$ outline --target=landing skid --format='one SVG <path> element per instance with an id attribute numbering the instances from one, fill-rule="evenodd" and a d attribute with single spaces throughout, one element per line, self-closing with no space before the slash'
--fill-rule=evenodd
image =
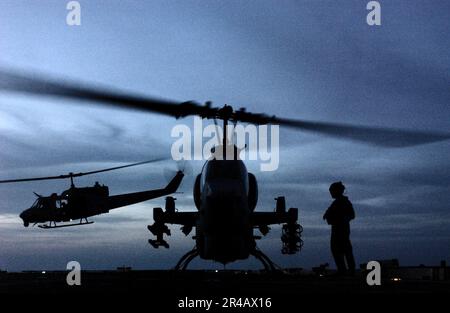
<path id="1" fill-rule="evenodd" d="M 193 249 L 184 255 L 183 256 L 179 261 L 175 267 L 174 270 L 186 270 L 187 268 L 187 267 L 192 260 L 199 255 L 199 253 L 196 246 Z"/>
<path id="2" fill-rule="evenodd" d="M 274 271 L 282 269 L 277 265 L 265 254 L 262 251 L 255 247 L 255 248 L 251 253 L 252 257 L 253 256 L 262 263 L 266 271 Z"/>
<path id="3" fill-rule="evenodd" d="M 262 263 L 265 269 L 265 270 L 270 271 L 272 272 L 277 270 L 281 270 L 281 268 L 277 265 L 265 254 L 262 251 L 255 247 L 251 254 L 253 256 Z M 197 247 L 194 247 L 191 251 L 187 252 L 179 261 L 175 267 L 174 270 L 186 270 L 188 265 L 193 259 L 199 255 L 199 253 Z"/>
<path id="4" fill-rule="evenodd" d="M 87 219 L 83 219 L 85 220 L 84 223 L 81 219 L 79 223 L 66 224 L 60 225 L 56 225 L 56 222 L 51 222 L 48 224 L 42 225 L 38 225 L 39 228 L 46 229 L 61 228 L 68 227 L 85 225 L 92 224 L 95 222 L 93 221 L 88 221 Z"/>

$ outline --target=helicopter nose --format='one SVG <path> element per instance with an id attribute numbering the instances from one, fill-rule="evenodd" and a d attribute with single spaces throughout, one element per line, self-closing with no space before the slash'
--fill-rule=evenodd
<path id="1" fill-rule="evenodd" d="M 22 212 L 19 216 L 23 221 L 25 227 L 28 227 L 29 225 L 28 217 L 28 213 L 26 209 L 25 211 Z"/>

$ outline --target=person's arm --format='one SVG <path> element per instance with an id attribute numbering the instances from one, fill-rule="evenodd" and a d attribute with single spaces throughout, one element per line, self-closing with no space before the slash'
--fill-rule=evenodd
<path id="1" fill-rule="evenodd" d="M 354 219 L 355 218 L 355 214 L 353 206 L 351 202 L 349 200 L 348 203 L 348 220 L 350 221 Z"/>
<path id="2" fill-rule="evenodd" d="M 333 205 L 331 205 L 326 211 L 324 215 L 323 214 L 323 219 L 326 220 L 329 225 L 331 225 L 333 220 Z"/>

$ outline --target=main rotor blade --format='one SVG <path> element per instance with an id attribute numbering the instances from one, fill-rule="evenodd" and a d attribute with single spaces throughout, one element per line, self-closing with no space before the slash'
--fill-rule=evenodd
<path id="1" fill-rule="evenodd" d="M 95 102 L 99 104 L 162 114 L 168 115 L 178 118 L 191 115 L 207 116 L 210 112 L 214 110 L 207 106 L 203 106 L 193 102 L 179 102 L 159 99 L 136 95 L 131 95 L 116 91 L 110 88 L 106 88 L 91 86 L 87 86 L 77 82 L 53 79 L 46 77 L 33 74 L 20 74 L 0 69 L 0 90 L 25 93 L 44 96 L 52 96 L 85 101 Z"/>
<path id="2" fill-rule="evenodd" d="M 24 182 L 33 181 L 48 180 L 63 179 L 68 178 L 71 176 L 63 175 L 59 175 L 61 176 L 56 176 L 38 177 L 32 178 L 14 179 L 4 180 L 0 180 L 0 183 L 9 183 Z"/>
<path id="3" fill-rule="evenodd" d="M 121 166 L 114 167 L 98 170 L 86 172 L 78 173 L 72 175 L 72 177 L 76 177 L 94 174 L 97 173 L 105 172 L 119 169 L 137 166 L 145 164 L 158 162 L 161 161 L 166 160 L 166 158 L 159 158 L 157 159 L 146 161 L 130 164 L 125 165 Z"/>
<path id="4" fill-rule="evenodd" d="M 160 158 L 158 159 L 157 159 L 146 161 L 119 166 L 104 169 L 86 172 L 75 173 L 71 173 L 62 175 L 54 176 L 39 177 L 31 178 L 14 179 L 6 180 L 0 180 L 0 183 L 12 183 L 19 182 L 36 181 L 45 180 L 66 179 L 72 177 L 77 177 L 99 173 L 109 171 L 116 170 L 129 167 L 137 166 L 145 164 L 152 163 L 160 161 L 165 160 L 165 158 Z"/>
<path id="5" fill-rule="evenodd" d="M 363 142 L 371 145 L 389 147 L 406 147 L 441 141 L 450 139 L 450 133 L 426 131 L 419 131 L 391 128 L 362 126 L 334 123 L 296 120 L 279 118 L 273 118 L 271 123 L 278 124 L 310 132 L 322 134 L 333 137 Z"/>
<path id="6" fill-rule="evenodd" d="M 10 91 L 21 92 L 40 95 L 55 96 L 96 102 L 100 104 L 163 114 L 178 118 L 190 115 L 195 115 L 205 118 L 224 118 L 235 121 L 256 124 L 278 124 L 297 129 L 322 134 L 333 137 L 357 141 L 377 146 L 392 147 L 405 147 L 418 145 L 450 139 L 450 134 L 427 131 L 419 131 L 377 127 L 360 126 L 354 125 L 289 119 L 255 113 L 247 112 L 243 109 L 235 111 L 228 106 L 219 109 L 213 108 L 208 105 L 203 106 L 193 102 L 179 102 L 160 100 L 142 96 L 130 95 L 109 89 L 90 87 L 85 87 L 81 84 L 67 81 L 62 82 L 46 78 L 40 78 L 35 75 L 19 75 L 8 71 L 0 70 L 0 89 Z"/>
<path id="7" fill-rule="evenodd" d="M 446 133 L 429 131 L 420 131 L 380 127 L 360 126 L 356 125 L 333 123 L 280 118 L 264 114 L 250 113 L 242 109 L 234 112 L 233 116 L 233 120 L 256 124 L 277 124 L 296 129 L 316 133 L 323 134 L 332 137 L 362 142 L 371 145 L 387 147 L 406 147 L 446 140 L 450 139 L 450 133 Z"/>

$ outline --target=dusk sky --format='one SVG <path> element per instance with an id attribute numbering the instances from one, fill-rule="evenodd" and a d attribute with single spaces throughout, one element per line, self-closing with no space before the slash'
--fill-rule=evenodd
<path id="1" fill-rule="evenodd" d="M 366 1 L 110 1 L 81 1 L 81 26 L 66 25 L 66 1 L 34 1 L 2 0 L 0 4 L 0 67 L 110 87 L 120 90 L 179 101 L 195 100 L 201 103 L 210 100 L 217 106 L 227 104 L 277 116 L 310 120 L 450 132 L 450 1 L 381 1 L 382 26 L 369 26 L 366 22 Z M 356 210 L 351 236 L 357 264 L 373 260 L 398 258 L 403 265 L 434 264 L 450 259 L 450 141 L 403 148 L 383 148 L 281 128 L 280 141 L 280 168 L 274 172 L 260 172 L 258 162 L 247 162 L 248 168 L 258 179 L 260 196 L 257 211 L 273 211 L 276 196 L 285 195 L 288 207 L 299 207 L 299 223 L 304 227 L 302 252 L 293 256 L 281 256 L 280 227 L 275 226 L 266 238 L 257 243 L 280 266 L 309 268 L 327 262 L 333 264 L 329 246 L 330 228 L 321 218 L 331 201 L 328 191 L 330 183 L 341 179 Z M 192 125 L 193 118 L 178 120 L 160 115 L 106 108 L 67 100 L 2 92 L 0 96 L 0 179 L 54 175 L 101 168 L 170 156 L 172 127 L 180 123 Z M 173 235 L 167 239 L 172 249 L 153 249 L 147 242 L 152 236 L 145 227 L 153 221 L 151 208 L 164 205 L 162 198 L 115 210 L 105 215 L 93 217 L 95 224 L 47 231 L 34 227 L 24 228 L 18 214 L 35 202 L 33 191 L 44 195 L 68 189 L 69 181 L 45 181 L 0 185 L 0 269 L 11 271 L 47 269 L 64 270 L 68 261 L 80 261 L 82 269 L 112 269 L 124 265 L 140 269 L 173 267 L 181 256 L 193 247 L 194 241 L 181 233 L 178 226 L 171 226 Z M 169 161 L 81 178 L 74 182 L 79 186 L 86 186 L 98 181 L 109 186 L 111 195 L 164 187 L 167 181 L 164 168 L 177 168 L 173 161 Z M 194 211 L 192 187 L 195 176 L 189 175 L 183 182 L 177 195 L 177 206 L 180 211 Z M 252 259 L 231 264 L 226 268 L 259 268 L 261 264 Z M 220 264 L 196 259 L 191 268 L 223 268 Z M 195 174 L 201 170 L 202 162 L 191 163 Z"/>

